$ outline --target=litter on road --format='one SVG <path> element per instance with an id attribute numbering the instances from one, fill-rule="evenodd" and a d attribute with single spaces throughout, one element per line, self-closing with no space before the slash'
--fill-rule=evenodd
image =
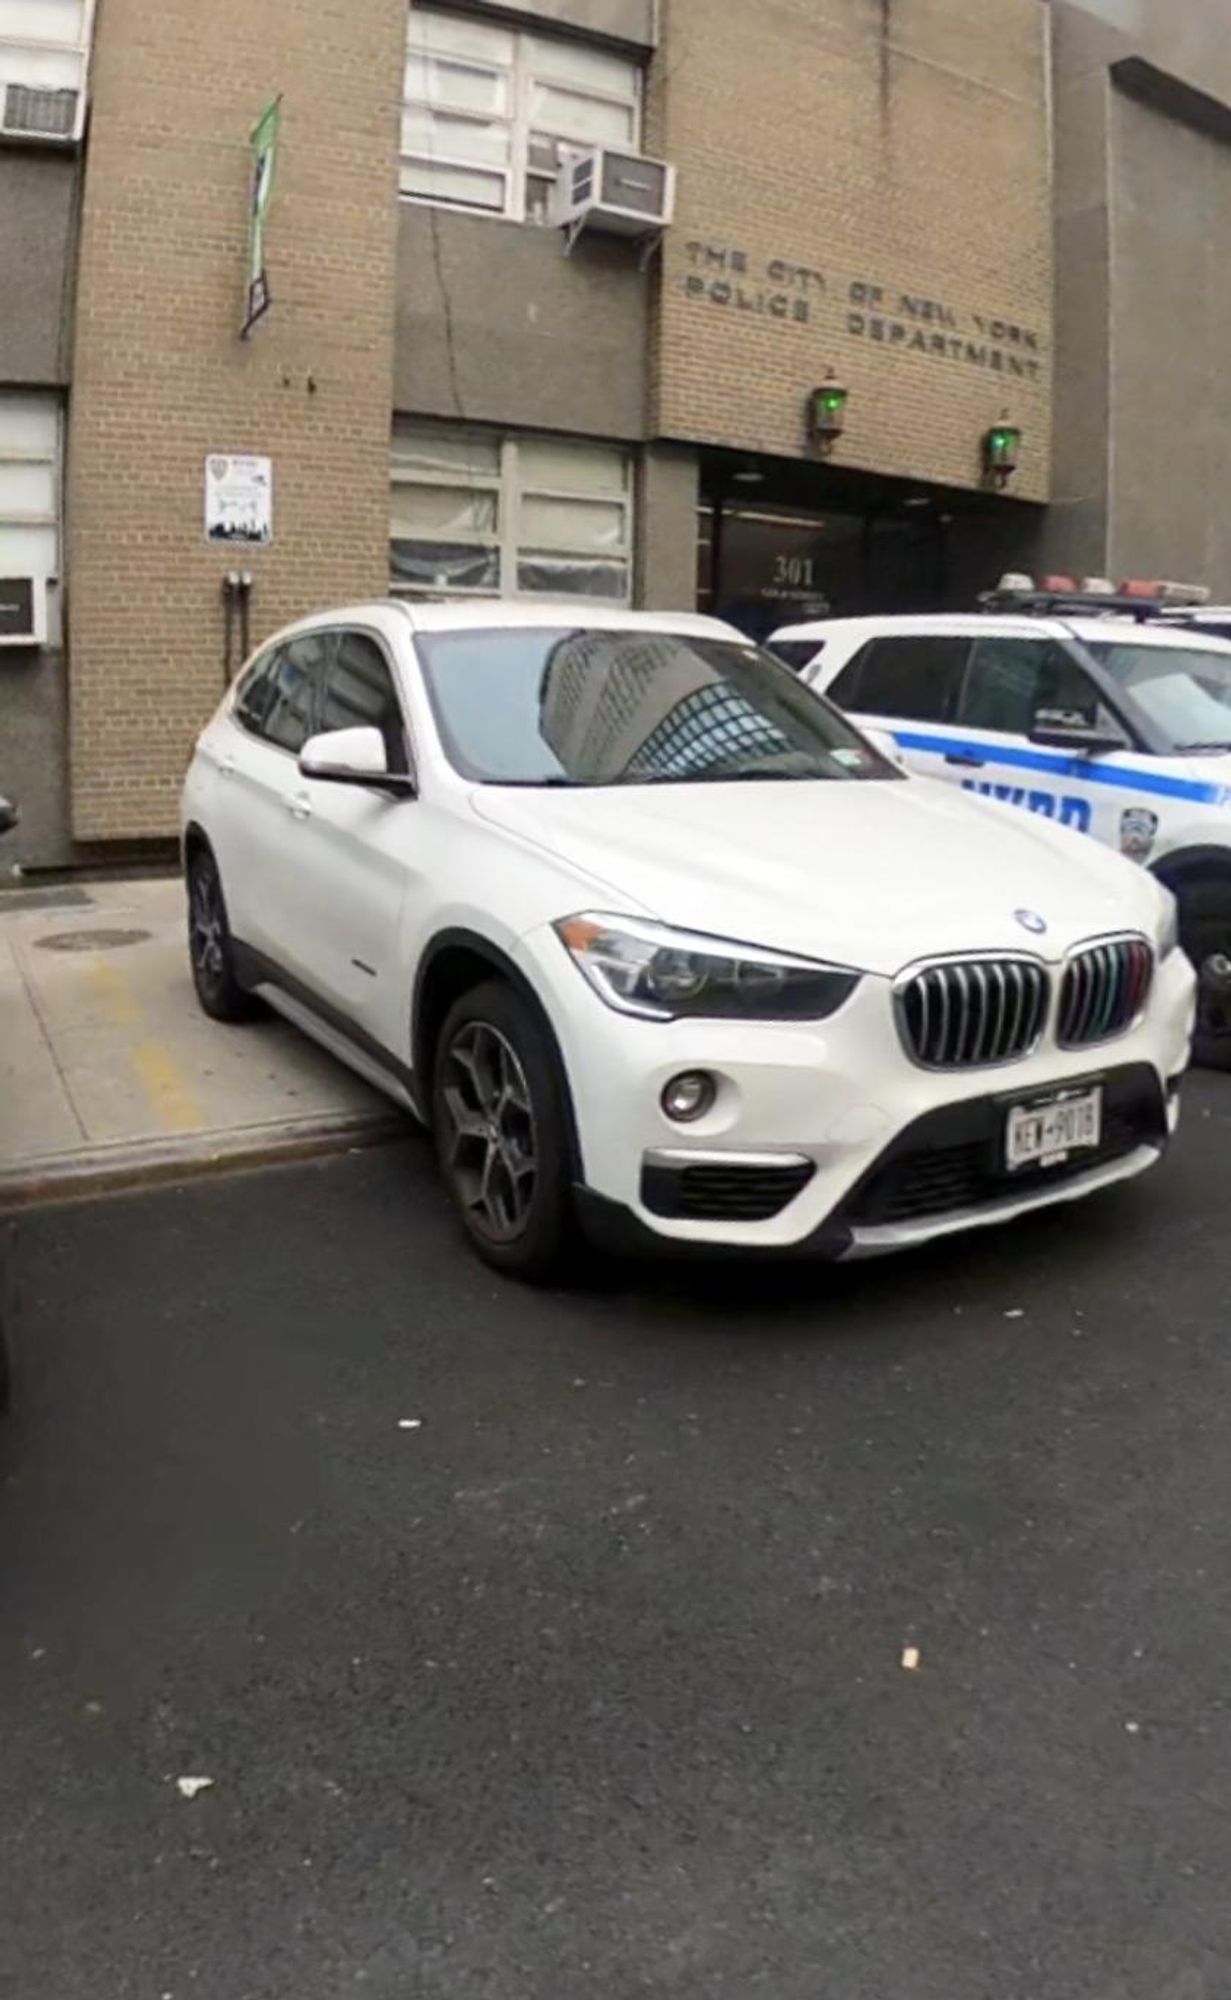
<path id="1" fill-rule="evenodd" d="M 213 1786 L 213 1778 L 206 1776 L 182 1776 L 176 1779 L 177 1788 L 184 1799 L 193 1800 L 200 1792 Z"/>
<path id="2" fill-rule="evenodd" d="M 904 1670 L 913 1672 L 918 1670 L 920 1665 L 920 1652 L 915 1646 L 908 1646 L 903 1651 L 901 1659 L 901 1665 Z"/>

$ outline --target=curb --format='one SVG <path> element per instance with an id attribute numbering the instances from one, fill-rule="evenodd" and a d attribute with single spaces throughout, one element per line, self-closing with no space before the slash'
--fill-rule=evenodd
<path id="1" fill-rule="evenodd" d="M 409 1117 L 377 1114 L 339 1114 L 332 1117 L 241 1129 L 234 1132 L 123 1142 L 38 1160 L 0 1173 L 0 1214 L 51 1203 L 76 1201 L 102 1195 L 269 1165 L 291 1163 L 405 1140 L 415 1128 Z"/>

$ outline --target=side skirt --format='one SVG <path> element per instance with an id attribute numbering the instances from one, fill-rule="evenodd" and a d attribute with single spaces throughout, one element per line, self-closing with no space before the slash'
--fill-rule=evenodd
<path id="1" fill-rule="evenodd" d="M 338 1060 L 423 1123 L 412 1071 L 345 1015 L 262 953 L 232 938 L 231 944 L 236 975 L 241 985 L 259 997 Z"/>

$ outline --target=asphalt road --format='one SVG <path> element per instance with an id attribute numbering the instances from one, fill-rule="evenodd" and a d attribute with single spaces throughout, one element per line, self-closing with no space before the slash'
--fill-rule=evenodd
<path id="1" fill-rule="evenodd" d="M 0 1994 L 7 2000 L 436 2000 L 1193 2000 L 1231 1994 L 1231 1505 L 1228 1185 L 1231 1079 L 1192 1086 L 1183 1141 L 1156 1177 L 1102 1201 L 913 1259 L 844 1271 L 607 1273 L 587 1292 L 537 1297 L 495 1281 L 459 1251 L 422 1146 L 37 1214 L 9 1231 L 20 1398 L 0 1490 Z M 177 1778 L 213 1780 L 189 1801 Z"/>

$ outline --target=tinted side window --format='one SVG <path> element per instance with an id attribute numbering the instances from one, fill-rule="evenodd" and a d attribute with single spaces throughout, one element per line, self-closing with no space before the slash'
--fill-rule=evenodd
<path id="1" fill-rule="evenodd" d="M 815 640 L 772 640 L 766 649 L 794 671 L 801 672 L 822 656 L 824 649 L 823 643 Z"/>
<path id="2" fill-rule="evenodd" d="M 276 648 L 260 656 L 245 673 L 238 684 L 233 712 L 235 720 L 252 733 L 262 735 L 275 689 L 274 675 L 278 654 Z"/>
<path id="3" fill-rule="evenodd" d="M 379 644 L 363 633 L 347 631 L 339 634 L 333 657 L 326 672 L 323 700 L 318 728 L 323 732 L 366 726 L 379 728 L 384 738 L 390 771 L 403 772 L 409 770 L 404 723 L 390 668 Z"/>
<path id="4" fill-rule="evenodd" d="M 972 648 L 960 718 L 969 727 L 1027 736 L 1040 707 L 1087 712 L 1093 720 L 1098 707 L 1097 690 L 1076 661 L 1055 642 L 1027 638 L 1005 637 L 977 640 Z"/>
<path id="5" fill-rule="evenodd" d="M 852 660 L 828 692 L 839 705 L 862 713 L 941 723 L 955 720 L 970 641 L 959 637 L 922 635 L 875 638 Z"/>
<path id="6" fill-rule="evenodd" d="M 315 731 L 323 674 L 333 642 L 332 633 L 312 633 L 293 640 L 279 650 L 274 671 L 272 696 L 261 733 L 271 744 L 297 755 L 306 740 Z"/>

